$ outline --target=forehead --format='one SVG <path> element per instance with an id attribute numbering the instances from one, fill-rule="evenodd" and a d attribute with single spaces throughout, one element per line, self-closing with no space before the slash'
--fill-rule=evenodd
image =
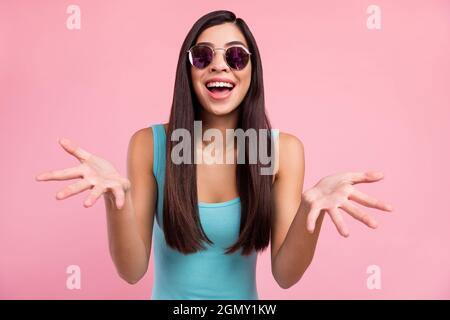
<path id="1" fill-rule="evenodd" d="M 215 47 L 224 47 L 228 44 L 230 45 L 240 43 L 247 47 L 248 45 L 246 41 L 244 36 L 238 27 L 233 23 L 223 23 L 225 24 L 216 25 L 208 28 L 203 31 L 199 36 L 197 40 L 197 44 L 201 42 L 204 43 L 211 43 Z"/>

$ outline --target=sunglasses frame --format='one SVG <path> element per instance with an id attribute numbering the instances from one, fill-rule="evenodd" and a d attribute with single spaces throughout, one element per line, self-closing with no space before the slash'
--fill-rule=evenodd
<path id="1" fill-rule="evenodd" d="M 226 48 L 215 48 L 211 46 L 204 44 L 200 44 L 202 45 L 193 45 L 190 49 L 186 51 L 189 55 L 189 61 L 192 66 L 200 70 L 205 68 L 209 66 L 212 62 L 212 61 L 206 66 L 204 68 L 200 68 L 196 67 L 193 63 L 192 51 L 191 50 L 196 47 L 206 47 L 210 48 L 213 52 L 213 58 L 215 57 L 217 49 L 218 50 L 222 50 L 223 52 L 223 57 L 225 62 L 231 69 L 239 71 L 244 69 L 248 64 L 248 61 L 247 63 L 243 69 L 238 69 L 231 67 L 228 63 L 226 59 L 226 51 L 231 48 L 238 47 L 242 48 L 249 56 L 252 54 L 245 46 L 241 45 L 233 45 Z"/>

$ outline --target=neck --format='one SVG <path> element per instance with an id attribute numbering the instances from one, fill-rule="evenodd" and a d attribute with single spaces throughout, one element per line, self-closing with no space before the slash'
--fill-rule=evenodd
<path id="1" fill-rule="evenodd" d="M 212 128 L 221 130 L 222 134 L 225 134 L 225 129 L 236 129 L 238 124 L 239 116 L 238 108 L 237 108 L 230 113 L 223 115 L 218 115 L 212 114 L 203 110 L 202 110 L 200 118 L 201 117 L 203 132 L 208 129 Z"/>
<path id="2" fill-rule="evenodd" d="M 216 129 L 220 130 L 223 138 L 226 139 L 227 135 L 226 130 L 229 129 L 236 129 L 238 125 L 239 117 L 239 108 L 237 108 L 230 113 L 223 115 L 218 115 L 212 114 L 202 110 L 201 114 L 202 128 L 202 137 L 206 130 L 211 129 Z"/>

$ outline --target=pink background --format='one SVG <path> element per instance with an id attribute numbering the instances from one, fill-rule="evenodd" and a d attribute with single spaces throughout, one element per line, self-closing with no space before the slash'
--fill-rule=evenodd
<path id="1" fill-rule="evenodd" d="M 352 234 L 347 240 L 338 235 L 330 219 L 326 218 L 313 263 L 301 281 L 288 290 L 278 288 L 270 272 L 269 250 L 258 259 L 258 288 L 261 299 L 324 299 L 450 298 L 450 234 L 449 189 L 450 49 L 450 2 L 446 1 L 242 1 L 85 1 L 31 1 L 1 0 L 0 5 L 0 139 L 1 143 L 0 190 L 0 298 L 38 299 L 149 299 L 153 280 L 153 260 L 146 277 L 133 287 L 119 278 L 108 253 L 105 214 L 103 198 L 90 210 L 81 206 L 87 192 L 58 202 L 54 194 L 68 182 L 34 182 L 34 176 L 43 171 L 73 166 L 79 163 L 57 144 L 57 137 L 68 137 L 89 150 L 111 161 L 122 174 L 126 176 L 126 154 L 129 138 L 138 129 L 167 120 L 171 104 L 176 64 L 181 44 L 190 27 L 202 15 L 215 9 L 229 9 L 246 20 L 258 42 L 263 61 L 267 108 L 274 127 L 297 135 L 305 145 L 306 167 L 305 190 L 324 176 L 340 171 L 381 170 L 386 178 L 378 183 L 358 185 L 358 189 L 394 205 L 394 213 L 384 213 L 367 208 L 381 222 L 378 230 L 371 230 L 346 216 Z M 67 290 L 66 285 L 66 267 L 72 264 L 81 266 L 81 290 Z M 380 5 L 382 30 L 368 30 L 366 8 L 371 4 Z M 72 3 L 81 7 L 81 30 L 68 30 L 66 9 Z M 368 290 L 366 268 L 373 263 L 381 268 L 381 290 Z"/>

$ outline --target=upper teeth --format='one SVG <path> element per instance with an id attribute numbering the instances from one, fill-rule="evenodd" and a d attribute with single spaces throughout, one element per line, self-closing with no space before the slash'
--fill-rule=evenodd
<path id="1" fill-rule="evenodd" d="M 207 87 L 226 87 L 233 88 L 233 84 L 225 82 L 209 82 L 208 84 L 207 82 Z"/>

